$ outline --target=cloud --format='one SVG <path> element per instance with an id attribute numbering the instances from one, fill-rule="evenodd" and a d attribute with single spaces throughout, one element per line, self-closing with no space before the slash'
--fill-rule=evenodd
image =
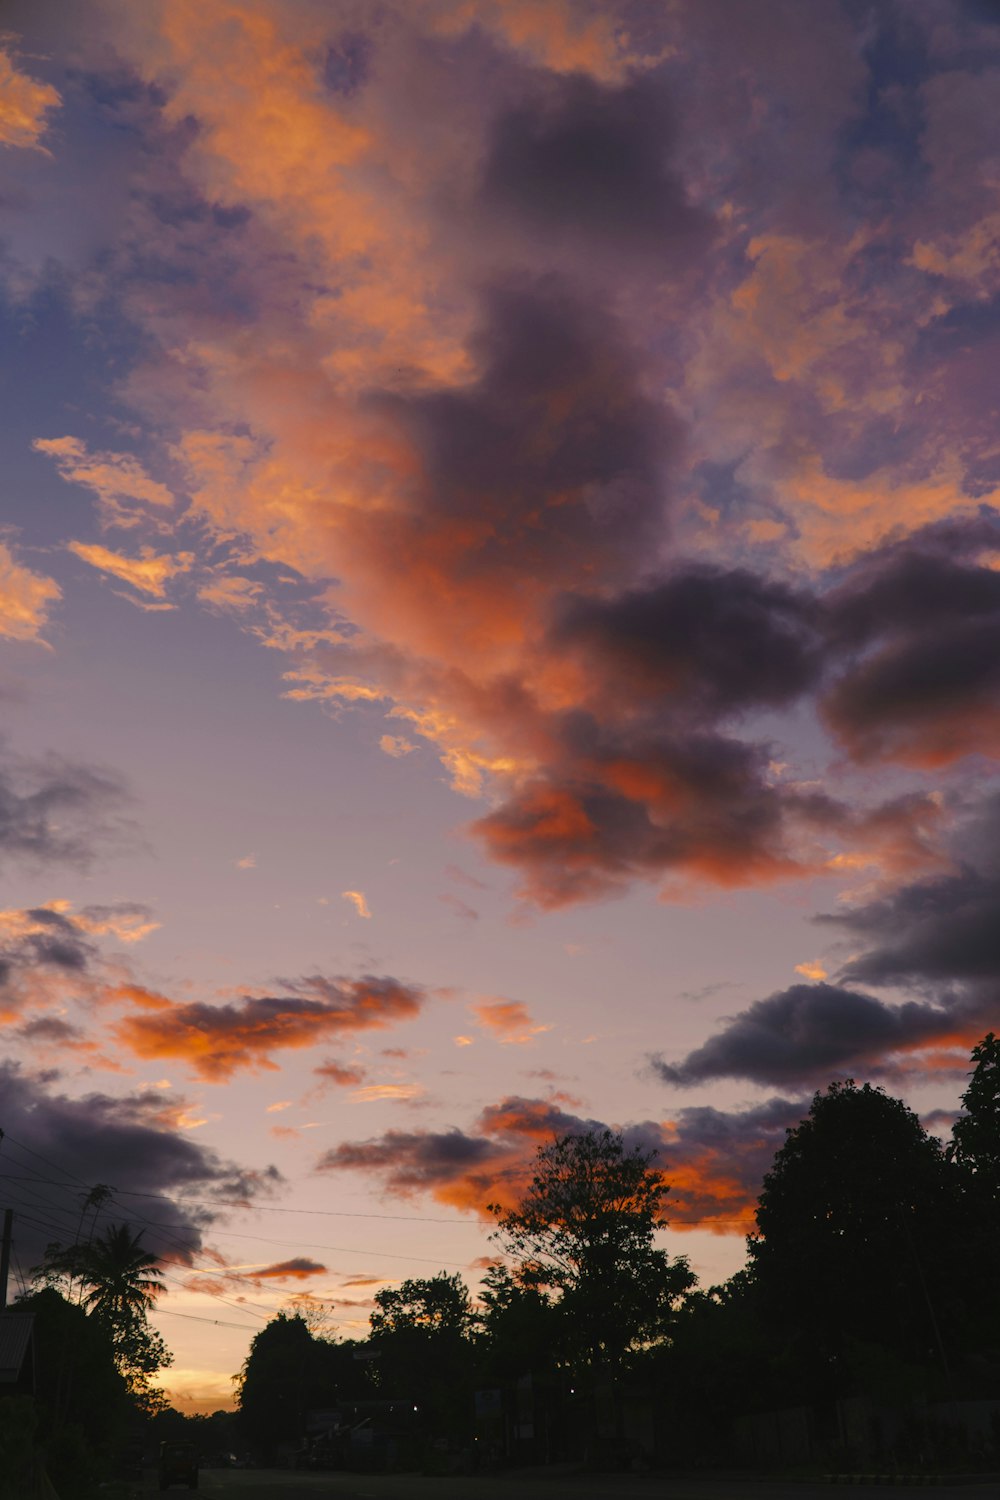
<path id="1" fill-rule="evenodd" d="M 495 1000 L 482 1002 L 470 1007 L 482 1027 L 504 1045 L 529 1045 L 539 1035 L 552 1029 L 553 1025 L 535 1022 L 522 1002 Z"/>
<path id="2" fill-rule="evenodd" d="M 348 890 L 341 893 L 342 897 L 354 906 L 358 916 L 365 919 L 371 919 L 371 912 L 368 906 L 364 892 Z"/>
<path id="3" fill-rule="evenodd" d="M 466 902 L 452 893 L 441 893 L 437 899 L 450 908 L 455 915 L 467 921 L 478 921 L 480 913 Z"/>
<path id="4" fill-rule="evenodd" d="M 221 1083 L 240 1070 L 278 1069 L 272 1054 L 281 1050 L 306 1048 L 330 1037 L 371 1029 L 382 1029 L 417 1016 L 423 1003 L 423 991 L 376 975 L 354 980 L 312 976 L 285 984 L 294 993 L 278 997 L 248 998 L 234 1004 L 214 1005 L 202 1002 L 175 1002 L 156 996 L 137 996 L 135 1007 L 112 1027 L 117 1040 L 135 1056 L 147 1059 L 178 1058 L 206 1081 Z"/>
<path id="5" fill-rule="evenodd" d="M 47 124 L 46 115 L 61 103 L 60 95 L 51 85 L 40 82 L 17 70 L 9 54 L 0 49 L 0 146 L 10 146 L 25 149 L 46 150 L 40 143 Z"/>
<path id="6" fill-rule="evenodd" d="M 890 1004 L 864 993 L 825 983 L 795 986 L 754 1003 L 676 1065 L 654 1057 L 654 1068 L 664 1082 L 685 1087 L 722 1078 L 742 1078 L 761 1085 L 821 1085 L 857 1071 L 872 1073 L 882 1070 L 891 1055 L 930 1048 L 951 1050 L 970 1033 L 968 1018 L 963 1029 L 951 1005 L 917 1001 Z"/>
<path id="7" fill-rule="evenodd" d="M 113 936 L 120 941 L 130 944 L 140 942 L 162 926 L 154 919 L 150 908 L 139 902 L 120 902 L 115 904 L 89 905 L 74 913 L 73 922 L 83 931 L 96 936 Z"/>
<path id="8" fill-rule="evenodd" d="M 978 527 L 1000 493 L 992 397 L 998 342 L 987 117 L 994 66 L 968 10 L 913 21 L 909 72 L 885 85 L 883 61 L 899 45 L 891 16 L 865 31 L 850 8 L 781 9 L 754 25 L 720 0 L 659 10 L 637 25 L 630 7 L 498 6 L 359 8 L 346 36 L 316 9 L 277 3 L 225 25 L 211 8 L 116 21 L 115 50 L 148 84 L 151 100 L 137 127 L 145 170 L 182 216 L 141 200 L 91 276 L 136 325 L 137 362 L 120 385 L 140 421 L 167 431 L 205 541 L 239 547 L 204 596 L 288 655 L 288 693 L 344 706 L 377 703 L 401 728 L 382 747 L 432 743 L 457 790 L 490 800 L 471 832 L 518 881 L 522 898 L 550 908 L 652 882 L 669 895 L 839 870 L 870 854 L 871 824 L 825 789 L 822 744 L 799 732 L 816 702 L 837 750 L 874 773 L 892 762 L 919 769 L 993 751 L 998 720 L 988 559 L 928 531 L 950 517 Z M 52 454 L 153 529 L 165 517 L 126 454 L 89 454 L 74 437 Z M 271 596 L 269 565 L 314 584 L 322 619 L 290 621 Z M 906 615 L 902 599 L 927 585 L 928 618 Z M 162 546 L 116 565 L 162 564 Z M 139 602 L 165 602 L 162 576 Z M 175 130 L 197 122 L 181 152 Z"/>
<path id="9" fill-rule="evenodd" d="M 352 1102 L 365 1103 L 391 1101 L 408 1102 L 423 1095 L 424 1090 L 421 1085 L 414 1083 L 407 1084 L 369 1084 L 355 1090 L 351 1096 Z"/>
<path id="10" fill-rule="evenodd" d="M 855 760 L 862 762 L 896 761 L 915 766 L 942 766 L 968 754 L 1000 757 L 1000 666 L 996 644 L 1000 627 L 1000 571 L 989 564 L 989 550 L 1000 545 L 1000 520 L 994 511 L 974 524 L 933 527 L 903 544 L 885 549 L 858 566 L 827 603 L 834 639 L 846 654 L 854 655 L 823 697 L 823 712 L 831 728 Z"/>
<path id="11" fill-rule="evenodd" d="M 99 515 L 102 525 L 123 528 L 136 527 L 147 517 L 144 507 L 152 507 L 154 511 L 174 507 L 175 498 L 166 486 L 152 479 L 134 456 L 113 452 L 90 452 L 82 441 L 69 435 L 59 438 L 33 440 L 32 448 L 53 458 L 63 479 L 86 486 L 97 495 Z"/>
<path id="12" fill-rule="evenodd" d="M 264 589 L 261 584 L 245 577 L 231 575 L 217 577 L 197 589 L 197 597 L 204 603 L 221 612 L 240 615 L 255 608 Z"/>
<path id="13" fill-rule="evenodd" d="M 142 547 L 138 557 L 130 558 L 97 544 L 88 544 L 72 541 L 67 544 L 69 550 L 91 566 L 118 578 L 140 591 L 161 599 L 165 596 L 165 585 L 173 578 L 188 571 L 193 563 L 193 553 L 181 553 L 171 556 L 155 554 L 151 547 Z"/>
<path id="14" fill-rule="evenodd" d="M 844 974 L 851 979 L 876 985 L 899 984 L 933 989 L 958 1010 L 965 1003 L 974 1008 L 996 1006 L 995 982 L 1000 962 L 1000 798 L 995 792 L 974 802 L 951 840 L 952 871 L 904 884 L 888 896 L 820 917 L 825 926 L 846 930 L 867 945 L 844 965 Z"/>
<path id="15" fill-rule="evenodd" d="M 248 870 L 256 868 L 257 862 L 257 858 L 256 854 L 252 852 L 234 861 L 235 867 L 240 870 Z"/>
<path id="16" fill-rule="evenodd" d="M 580 656 L 587 672 L 600 674 L 589 690 L 592 698 L 609 693 L 633 711 L 644 706 L 669 706 L 672 717 L 703 724 L 742 713 L 754 706 L 778 707 L 794 702 L 818 680 L 823 662 L 820 609 L 814 596 L 742 569 L 727 570 L 703 564 L 686 567 L 642 587 L 606 597 L 576 597 L 561 602 L 550 636 L 553 646 Z"/>
<path id="17" fill-rule="evenodd" d="M 482 199 L 484 209 L 506 213 L 542 235 L 606 246 L 618 257 L 628 253 L 656 258 L 658 269 L 705 252 L 712 235 L 712 218 L 690 203 L 682 177 L 671 169 L 669 159 L 677 137 L 664 80 L 654 74 L 636 75 L 621 87 L 606 86 L 582 72 L 559 76 L 539 74 L 531 98 L 502 113 L 493 129 L 483 170 Z"/>
<path id="18" fill-rule="evenodd" d="M 366 1075 L 364 1069 L 354 1065 L 347 1065 L 328 1058 L 324 1063 L 313 1069 L 314 1074 L 323 1081 L 342 1087 L 353 1087 L 362 1084 Z"/>
<path id="19" fill-rule="evenodd" d="M 66 863 L 86 868 L 102 846 L 108 847 L 126 837 L 129 830 L 123 814 L 129 800 L 123 780 L 114 771 L 67 760 L 53 753 L 32 758 L 16 755 L 0 742 L 0 860 L 35 867 Z"/>
<path id="20" fill-rule="evenodd" d="M 841 967 L 834 983 L 798 984 L 754 1003 L 727 1021 L 711 1038 L 676 1063 L 655 1056 L 652 1066 L 666 1083 L 684 1087 L 722 1078 L 742 1078 L 758 1084 L 817 1086 L 848 1074 L 899 1081 L 931 1072 L 965 1073 L 969 1050 L 994 1023 L 999 999 L 996 983 L 1000 955 L 1000 796 L 973 799 L 941 852 L 951 860 L 947 871 L 905 882 L 890 892 L 817 917 L 823 927 L 848 933 L 859 948 Z M 859 989 L 858 985 L 891 986 L 915 990 L 920 998 L 888 1002 Z"/>
<path id="21" fill-rule="evenodd" d="M 414 743 L 403 736 L 384 734 L 379 741 L 380 749 L 386 754 L 394 758 L 401 758 L 412 753 L 418 748 Z"/>
<path id="22" fill-rule="evenodd" d="M 10 640 L 41 643 L 40 632 L 48 622 L 50 606 L 63 596 L 60 587 L 53 579 L 34 572 L 16 562 L 7 546 L 0 542 L 0 636 Z"/>
<path id="23" fill-rule="evenodd" d="M 0 1064 L 0 1089 L 4 1102 L 5 1199 L 17 1212 L 18 1255 L 23 1269 L 38 1263 L 49 1240 L 72 1242 L 78 1232 L 84 1195 L 97 1184 L 111 1185 L 115 1197 L 102 1211 L 101 1223 L 126 1222 L 143 1231 L 145 1244 L 172 1260 L 188 1261 L 200 1250 L 205 1232 L 226 1212 L 222 1203 L 215 1209 L 211 1200 L 247 1200 L 272 1193 L 282 1180 L 274 1166 L 244 1170 L 176 1131 L 175 1116 L 183 1101 L 166 1099 L 160 1090 L 135 1093 L 116 1098 L 95 1092 L 75 1099 L 58 1092 L 51 1080 L 6 1061 Z M 197 1208 L 184 1201 L 190 1193 L 202 1200 Z"/>
<path id="24" fill-rule="evenodd" d="M 254 1278 L 283 1280 L 292 1279 L 307 1279 L 312 1276 L 327 1273 L 327 1266 L 303 1256 L 299 1256 L 255 1270 Z"/>
<path id="25" fill-rule="evenodd" d="M 846 828 L 846 811 L 820 790 L 773 784 L 768 749 L 714 733 L 606 735 L 590 718 L 581 715 L 563 726 L 567 761 L 544 776 L 526 780 L 508 800 L 471 826 L 494 859 L 520 869 L 522 896 L 547 909 L 615 893 L 636 878 L 673 877 L 735 888 L 801 875 L 818 867 L 821 857 L 818 836 Z"/>
<path id="26" fill-rule="evenodd" d="M 404 1198 L 427 1194 L 439 1202 L 489 1218 L 487 1203 L 516 1204 L 533 1175 L 538 1149 L 555 1137 L 606 1128 L 600 1121 L 567 1113 L 556 1099 L 545 1100 L 511 1096 L 483 1109 L 472 1131 L 388 1132 L 370 1141 L 344 1142 L 324 1154 L 317 1164 L 320 1171 L 362 1171 L 381 1180 L 387 1192 Z M 721 1234 L 745 1234 L 752 1226 L 754 1205 L 763 1176 L 790 1128 L 808 1112 L 808 1098 L 773 1098 L 761 1104 L 728 1113 L 712 1107 L 693 1107 L 678 1111 L 675 1118 L 666 1122 L 645 1121 L 622 1128 L 626 1147 L 652 1152 L 671 1186 L 665 1212 L 671 1229 L 704 1227 Z"/>

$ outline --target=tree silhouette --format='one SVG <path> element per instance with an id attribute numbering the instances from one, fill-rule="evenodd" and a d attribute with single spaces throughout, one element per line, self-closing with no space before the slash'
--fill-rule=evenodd
<path id="1" fill-rule="evenodd" d="M 991 1031 L 972 1051 L 971 1058 L 975 1066 L 969 1085 L 962 1097 L 963 1114 L 956 1120 L 947 1154 L 976 1181 L 985 1199 L 1000 1210 L 1000 1039 Z"/>
<path id="2" fill-rule="evenodd" d="M 662 1173 L 653 1167 L 655 1152 L 626 1147 L 621 1133 L 603 1130 L 558 1138 L 538 1150 L 534 1177 L 517 1209 L 489 1205 L 499 1225 L 493 1237 L 517 1264 L 515 1275 L 524 1286 L 543 1290 L 556 1299 L 566 1347 L 572 1360 L 593 1366 L 616 1366 L 632 1350 L 665 1336 L 678 1300 L 696 1282 L 685 1257 L 670 1258 L 664 1250 L 653 1247 L 655 1232 L 665 1224 L 661 1209 L 669 1188 Z"/>
<path id="3" fill-rule="evenodd" d="M 814 1097 L 808 1116 L 789 1133 L 765 1178 L 757 1209 L 757 1233 L 748 1240 L 751 1274 L 767 1317 L 786 1334 L 818 1381 L 844 1386 L 853 1345 L 875 1344 L 906 1361 L 947 1367 L 945 1314 L 950 1309 L 950 1251 L 946 1229 L 956 1210 L 956 1198 L 939 1141 L 928 1135 L 913 1112 L 882 1089 L 847 1080 Z"/>
<path id="4" fill-rule="evenodd" d="M 165 1400 L 151 1385 L 152 1376 L 172 1363 L 173 1358 L 160 1334 L 149 1326 L 148 1314 L 165 1287 L 159 1271 L 160 1258 L 142 1244 L 142 1230 L 133 1233 L 130 1225 L 116 1224 L 86 1244 L 48 1247 L 40 1279 L 51 1281 L 63 1279 L 71 1286 L 78 1283 L 80 1303 L 106 1330 L 114 1351 L 115 1361 L 134 1399 L 147 1410 L 156 1410 Z"/>
<path id="5" fill-rule="evenodd" d="M 471 1414 L 470 1401 L 474 1354 L 474 1336 L 478 1321 L 465 1283 L 459 1274 L 449 1275 L 442 1271 L 433 1277 L 406 1279 L 398 1288 L 385 1288 L 376 1292 L 370 1320 L 372 1349 L 379 1354 L 372 1371 L 381 1393 L 388 1398 L 406 1398 L 420 1406 L 427 1427 L 434 1431 L 456 1435 L 466 1431 Z"/>

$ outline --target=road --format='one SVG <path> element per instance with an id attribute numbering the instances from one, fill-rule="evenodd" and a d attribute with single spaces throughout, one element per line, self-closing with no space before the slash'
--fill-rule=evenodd
<path id="1" fill-rule="evenodd" d="M 304 1474 L 282 1471 L 246 1471 L 202 1470 L 200 1482 L 201 1500 L 831 1500 L 834 1493 L 855 1500 L 884 1500 L 887 1487 L 854 1485 L 845 1490 L 822 1484 L 780 1480 L 773 1481 L 676 1478 L 668 1475 L 504 1475 L 481 1477 L 430 1478 L 416 1475 Z M 995 1482 L 936 1486 L 929 1493 L 937 1500 L 1000 1500 L 1000 1484 Z M 918 1493 L 925 1496 L 928 1490 L 895 1486 L 888 1493 L 914 1500 Z M 155 1473 L 147 1473 L 141 1500 L 157 1492 Z M 168 1497 L 191 1493 L 181 1488 L 170 1488 Z"/>

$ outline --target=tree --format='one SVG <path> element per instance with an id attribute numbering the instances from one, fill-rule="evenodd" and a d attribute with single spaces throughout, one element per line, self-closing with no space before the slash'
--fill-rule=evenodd
<path id="1" fill-rule="evenodd" d="M 961 1228 L 956 1245 L 955 1285 L 960 1289 L 966 1310 L 964 1345 L 976 1389 L 1000 1386 L 1000 1287 L 996 1271 L 1000 1261 L 1000 1038 L 991 1032 L 971 1050 L 974 1069 L 962 1098 L 963 1112 L 956 1121 L 946 1154 L 958 1176 L 961 1199 Z"/>
<path id="2" fill-rule="evenodd" d="M 962 1096 L 963 1114 L 956 1120 L 947 1154 L 976 1182 L 984 1197 L 996 1207 L 1000 1207 L 1000 1038 L 991 1032 L 972 1049 L 971 1059 L 975 1065 L 968 1088 Z"/>
<path id="3" fill-rule="evenodd" d="M 52 1287 L 44 1287 L 17 1299 L 16 1312 L 33 1314 L 35 1354 L 35 1400 L 37 1404 L 38 1436 L 50 1477 L 60 1496 L 76 1495 L 108 1474 L 134 1411 L 124 1380 L 116 1367 L 113 1348 L 105 1327 Z"/>
<path id="4" fill-rule="evenodd" d="M 477 1319 L 467 1287 L 460 1275 L 441 1272 L 433 1277 L 406 1279 L 398 1288 L 385 1288 L 376 1292 L 370 1320 L 372 1348 L 378 1355 L 373 1374 L 381 1392 L 388 1398 L 405 1398 L 420 1404 L 427 1426 L 438 1435 L 462 1436 L 471 1422 L 471 1393 Z"/>
<path id="5" fill-rule="evenodd" d="M 851 1383 L 851 1348 L 875 1343 L 904 1361 L 947 1367 L 946 1341 L 952 1330 L 948 1226 L 954 1216 L 955 1196 L 941 1147 L 903 1102 L 868 1084 L 860 1088 L 850 1079 L 814 1096 L 808 1115 L 788 1135 L 764 1181 L 756 1213 L 757 1231 L 748 1241 L 751 1276 L 768 1319 L 780 1330 L 820 1385 Z"/>
<path id="6" fill-rule="evenodd" d="M 497 1263 L 490 1266 L 484 1274 L 480 1295 L 483 1310 L 481 1317 L 483 1337 L 480 1353 L 484 1371 L 490 1378 L 513 1379 L 528 1373 L 537 1374 L 545 1372 L 554 1366 L 559 1354 L 558 1342 L 562 1332 L 561 1321 L 553 1304 L 540 1288 L 523 1284 L 506 1265 Z"/>
<path id="7" fill-rule="evenodd" d="M 542 1290 L 557 1301 L 565 1346 L 572 1361 L 593 1366 L 617 1366 L 630 1351 L 665 1337 L 678 1301 L 696 1282 L 685 1257 L 670 1259 L 665 1251 L 654 1247 L 655 1232 L 665 1225 L 661 1209 L 669 1188 L 662 1173 L 653 1167 L 655 1152 L 626 1147 L 621 1133 L 603 1130 L 561 1137 L 538 1149 L 535 1174 L 520 1204 L 513 1210 L 490 1204 L 498 1226 L 494 1237 L 516 1262 L 515 1276 L 523 1286 Z"/>
<path id="8" fill-rule="evenodd" d="M 144 1410 L 153 1411 L 166 1399 L 150 1384 L 153 1376 L 173 1361 L 162 1336 L 148 1324 L 148 1313 L 165 1287 L 159 1272 L 160 1259 L 142 1244 L 142 1230 L 133 1234 L 129 1225 L 112 1225 L 105 1233 L 86 1244 L 49 1246 L 40 1278 L 49 1281 L 64 1279 L 69 1286 L 79 1282 L 81 1304 L 109 1334 L 116 1364 L 133 1398 Z"/>
<path id="9" fill-rule="evenodd" d="M 367 1393 L 367 1376 L 361 1364 L 353 1359 L 353 1344 L 314 1338 L 303 1317 L 281 1312 L 254 1336 L 237 1382 L 237 1399 L 244 1441 L 269 1460 L 279 1444 L 295 1444 L 302 1440 L 306 1412 L 332 1406 L 337 1399 Z"/>
<path id="10" fill-rule="evenodd" d="M 460 1338 L 467 1336 L 471 1330 L 474 1318 L 469 1291 L 459 1274 L 449 1275 L 443 1271 L 431 1278 L 406 1279 L 398 1288 L 384 1288 L 374 1295 L 375 1308 L 369 1317 L 372 1337 L 376 1339 L 400 1334 L 436 1337 L 442 1336 Z"/>

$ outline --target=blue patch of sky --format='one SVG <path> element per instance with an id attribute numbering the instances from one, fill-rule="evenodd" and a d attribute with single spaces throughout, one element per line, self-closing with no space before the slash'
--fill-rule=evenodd
<path id="1" fill-rule="evenodd" d="M 58 285 L 49 284 L 40 289 L 27 306 L 0 305 L 0 345 L 6 352 L 0 371 L 0 471 L 3 475 L 2 503 L 5 523 L 16 528 L 25 546 L 60 546 L 68 531 L 75 536 L 91 529 L 91 492 L 61 480 L 51 457 L 32 450 L 32 439 L 73 436 L 94 447 L 134 451 L 102 393 L 134 363 L 140 343 L 133 327 L 110 313 L 98 329 L 77 319 Z M 87 404 L 81 403 L 81 392 L 88 392 Z"/>
<path id="2" fill-rule="evenodd" d="M 372 46 L 370 38 L 358 32 L 345 32 L 327 48 L 323 69 L 323 80 L 327 89 L 336 94 L 349 97 L 355 94 L 364 84 L 368 78 L 371 64 Z"/>
<path id="3" fill-rule="evenodd" d="M 889 198 L 897 203 L 918 193 L 926 172 L 919 143 L 922 123 L 919 88 L 930 72 L 926 30 L 905 14 L 900 16 L 878 11 L 873 16 L 866 11 L 867 18 L 876 22 L 863 55 L 869 73 L 864 109 L 843 127 L 835 168 L 843 201 L 862 218 L 871 212 L 884 213 Z M 882 174 L 858 169 L 865 153 L 877 153 L 887 160 Z"/>

